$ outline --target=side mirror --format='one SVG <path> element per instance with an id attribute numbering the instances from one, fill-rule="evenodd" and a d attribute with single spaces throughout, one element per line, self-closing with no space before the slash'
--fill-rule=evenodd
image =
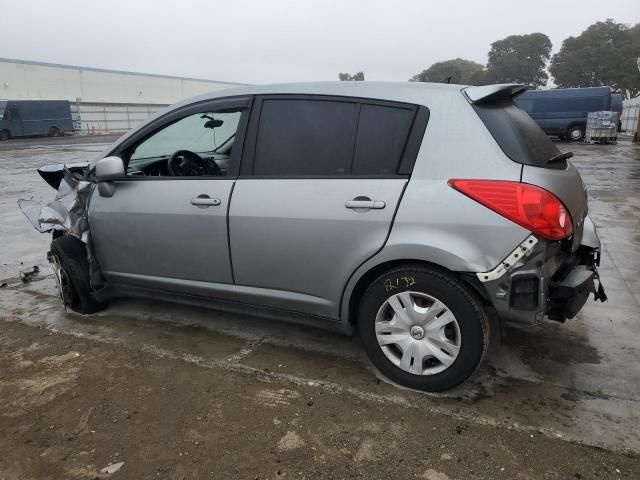
<path id="1" fill-rule="evenodd" d="M 119 179 L 125 176 L 123 160 L 116 156 L 110 156 L 99 160 L 96 165 L 95 170 L 95 178 L 98 183 L 111 181 Z"/>
<path id="2" fill-rule="evenodd" d="M 116 156 L 110 156 L 99 160 L 96 164 L 95 169 L 95 178 L 98 185 L 98 191 L 101 196 L 106 197 L 112 197 L 115 190 L 115 185 L 112 181 L 125 177 L 124 166 L 122 159 Z"/>

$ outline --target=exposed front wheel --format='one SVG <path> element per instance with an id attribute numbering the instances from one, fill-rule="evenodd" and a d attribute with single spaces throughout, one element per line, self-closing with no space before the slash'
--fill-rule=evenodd
<path id="1" fill-rule="evenodd" d="M 358 313 L 358 328 L 365 349 L 373 364 L 389 379 L 403 386 L 426 391 L 439 391 L 449 389 L 463 382 L 477 370 L 488 347 L 489 339 L 489 323 L 483 306 L 471 291 L 451 274 L 437 268 L 421 267 L 407 267 L 393 270 L 381 276 L 372 283 L 363 296 Z"/>
<path id="2" fill-rule="evenodd" d="M 0 130 L 0 141 L 2 141 L 7 140 L 11 138 L 9 131 L 5 130 Z"/>
<path id="3" fill-rule="evenodd" d="M 68 235 L 63 235 L 54 239 L 51 244 L 51 249 L 48 256 L 49 260 L 52 265 L 58 293 L 64 305 L 79 313 L 86 314 L 92 313 L 102 309 L 105 305 L 95 300 L 90 283 L 89 261 L 87 257 L 85 244 L 75 237 Z"/>
<path id="4" fill-rule="evenodd" d="M 585 135 L 585 127 L 580 125 L 576 125 L 569 128 L 567 131 L 566 137 L 571 141 L 580 141 L 584 139 Z"/>

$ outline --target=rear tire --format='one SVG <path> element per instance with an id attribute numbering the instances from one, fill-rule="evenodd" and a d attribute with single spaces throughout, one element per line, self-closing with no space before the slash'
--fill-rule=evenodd
<path id="1" fill-rule="evenodd" d="M 585 137 L 585 133 L 586 129 L 583 125 L 573 125 L 567 130 L 566 137 L 569 141 L 582 141 Z"/>
<path id="2" fill-rule="evenodd" d="M 0 141 L 2 141 L 9 140 L 11 137 L 11 135 L 9 131 L 5 130 L 1 130 L 0 133 Z"/>
<path id="3" fill-rule="evenodd" d="M 49 131 L 49 136 L 52 137 L 59 137 L 61 134 L 60 130 L 58 128 L 54 126 L 55 127 L 51 127 Z"/>
<path id="4" fill-rule="evenodd" d="M 49 258 L 53 266 L 60 297 L 64 305 L 81 314 L 89 314 L 105 308 L 105 304 L 96 301 L 93 295 L 93 290 L 90 284 L 90 273 L 85 244 L 75 237 L 68 235 L 62 235 L 51 242 Z"/>
<path id="5" fill-rule="evenodd" d="M 358 312 L 358 329 L 366 352 L 374 365 L 389 379 L 403 386 L 424 391 L 441 391 L 455 387 L 471 376 L 479 366 L 487 350 L 489 342 L 489 321 L 484 307 L 474 294 L 459 280 L 451 274 L 438 268 L 418 266 L 407 266 L 391 270 L 373 281 L 362 297 Z"/>

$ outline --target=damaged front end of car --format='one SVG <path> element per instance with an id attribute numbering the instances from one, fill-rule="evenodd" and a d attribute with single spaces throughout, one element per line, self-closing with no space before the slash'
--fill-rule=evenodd
<path id="1" fill-rule="evenodd" d="M 94 181 L 88 180 L 91 167 L 89 162 L 62 165 L 48 165 L 37 169 L 40 176 L 53 188 L 58 189 L 53 201 L 45 205 L 33 199 L 18 199 L 18 206 L 36 230 L 42 233 L 51 233 L 53 240 L 63 235 L 71 235 L 81 241 L 86 247 L 87 259 L 89 263 L 90 282 L 92 287 L 97 290 L 103 286 L 104 282 L 92 248 L 87 212 L 89 199 L 92 191 L 97 185 Z M 60 262 L 50 250 L 47 257 L 53 268 L 59 294 L 63 302 L 67 305 L 69 294 L 69 283 L 60 266 Z"/>

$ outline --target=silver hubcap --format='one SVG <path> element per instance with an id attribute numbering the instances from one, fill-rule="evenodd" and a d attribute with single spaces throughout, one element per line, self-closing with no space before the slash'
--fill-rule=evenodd
<path id="1" fill-rule="evenodd" d="M 407 372 L 418 375 L 430 375 L 442 372 L 451 366 L 459 354 L 461 343 L 460 329 L 456 318 L 444 303 L 429 295 L 420 292 L 406 291 L 394 295 L 387 299 L 378 311 L 375 321 L 375 331 L 378 342 L 385 356 L 395 365 Z"/>
<path id="2" fill-rule="evenodd" d="M 575 140 L 579 140 L 581 138 L 582 134 L 583 133 L 579 130 L 576 129 L 571 131 L 571 138 Z"/>

